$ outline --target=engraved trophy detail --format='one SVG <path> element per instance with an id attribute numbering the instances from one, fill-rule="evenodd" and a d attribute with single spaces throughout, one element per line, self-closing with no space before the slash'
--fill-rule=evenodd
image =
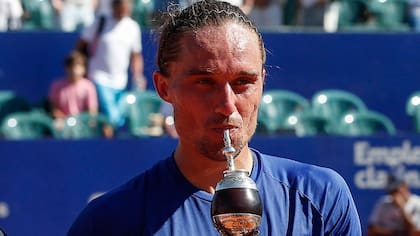
<path id="1" fill-rule="evenodd" d="M 234 155 L 236 150 L 232 147 L 229 132 L 229 130 L 224 130 L 224 144 L 223 155 L 226 156 L 228 169 L 224 171 L 224 177 L 216 186 L 215 193 L 213 197 L 211 208 L 211 214 L 214 225 L 221 235 L 232 236 L 241 236 L 239 235 L 249 236 L 258 235 L 258 227 L 259 227 L 262 215 L 262 203 L 256 184 L 248 175 L 249 175 L 248 171 L 240 169 L 235 169 L 234 160 Z"/>

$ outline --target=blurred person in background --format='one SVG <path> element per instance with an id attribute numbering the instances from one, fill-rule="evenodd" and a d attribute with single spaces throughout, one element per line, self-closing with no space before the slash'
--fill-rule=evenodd
<path id="1" fill-rule="evenodd" d="M 112 13 L 112 0 L 97 0 L 98 2 L 98 4 L 96 10 L 96 15 L 97 17 L 103 15 L 111 15 Z"/>
<path id="2" fill-rule="evenodd" d="M 0 0 L 0 31 L 16 30 L 21 28 L 21 18 L 23 15 L 23 11 L 22 6 L 20 0 Z"/>
<path id="3" fill-rule="evenodd" d="M 330 0 L 299 0 L 299 3 L 298 24 L 303 26 L 314 27 L 323 27 L 324 23 L 324 16 L 326 8 L 330 2 Z"/>
<path id="4" fill-rule="evenodd" d="M 173 109 L 172 104 L 169 103 L 165 101 L 163 101 L 160 108 L 159 112 L 162 117 L 163 117 L 163 128 L 166 134 L 171 137 L 174 138 L 178 138 L 178 135 L 175 127 Z"/>
<path id="5" fill-rule="evenodd" d="M 51 0 L 53 6 L 59 18 L 59 25 L 61 30 L 68 32 L 74 31 L 88 26 L 92 24 L 94 20 L 95 14 L 95 9 L 97 5 L 97 0 Z"/>
<path id="6" fill-rule="evenodd" d="M 412 27 L 415 32 L 420 32 L 420 0 L 408 0 L 409 8 L 409 13 L 411 20 Z"/>
<path id="7" fill-rule="evenodd" d="M 100 112 L 106 115 L 115 128 L 121 127 L 124 123 L 124 118 L 121 110 L 119 106 L 119 100 L 127 88 L 128 82 L 128 69 L 131 65 L 132 78 L 133 80 L 132 84 L 135 89 L 142 90 L 146 89 L 146 79 L 143 73 L 144 66 L 143 62 L 140 25 L 130 18 L 132 2 L 131 0 L 112 0 L 112 15 L 101 17 L 81 33 L 81 37 L 76 46 L 77 50 L 87 52 L 89 57 L 88 64 L 88 78 L 93 81 L 97 89 Z"/>
<path id="8" fill-rule="evenodd" d="M 420 235 L 420 197 L 412 193 L 411 192 L 407 183 L 403 179 L 401 175 L 393 173 L 389 173 L 386 191 L 388 193 L 377 200 L 369 220 L 368 231 L 368 236 L 416 236 Z"/>
<path id="9" fill-rule="evenodd" d="M 49 91 L 49 101 L 51 112 L 51 114 L 55 120 L 55 125 L 58 129 L 63 126 L 62 122 L 68 115 L 77 115 L 83 112 L 88 112 L 92 114 L 97 114 L 98 108 L 97 93 L 94 84 L 84 76 L 86 71 L 86 58 L 80 52 L 74 51 L 67 56 L 64 62 L 66 77 L 53 81 Z"/>
<path id="10" fill-rule="evenodd" d="M 283 24 L 283 7 L 286 0 L 255 0 L 252 8 L 248 15 L 253 22 L 260 28 L 269 28 L 278 27 Z"/>
<path id="11" fill-rule="evenodd" d="M 6 232 L 0 227 L 0 236 L 7 236 Z"/>

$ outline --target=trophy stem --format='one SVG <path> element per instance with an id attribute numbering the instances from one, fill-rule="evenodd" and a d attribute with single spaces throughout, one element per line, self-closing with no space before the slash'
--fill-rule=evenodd
<path id="1" fill-rule="evenodd" d="M 228 170 L 230 171 L 234 171 L 235 169 L 234 158 L 234 154 L 236 151 L 232 145 L 231 142 L 229 130 L 224 130 L 224 144 L 223 155 L 227 158 L 227 162 Z"/>

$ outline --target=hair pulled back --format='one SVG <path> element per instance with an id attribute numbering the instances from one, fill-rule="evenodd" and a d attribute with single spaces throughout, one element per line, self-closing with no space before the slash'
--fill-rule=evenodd
<path id="1" fill-rule="evenodd" d="M 176 61 L 181 48 L 181 38 L 188 33 L 193 33 L 206 26 L 221 26 L 228 22 L 238 23 L 248 28 L 258 36 L 260 50 L 263 64 L 265 63 L 266 56 L 264 46 L 261 35 L 258 31 L 256 27 L 248 17 L 237 7 L 226 2 L 211 0 L 204 0 L 195 3 L 181 11 L 178 5 L 172 5 L 163 16 L 163 23 L 159 30 L 160 36 L 158 45 L 157 60 L 157 65 L 160 72 L 165 76 L 169 76 L 168 67 L 170 63 Z"/>

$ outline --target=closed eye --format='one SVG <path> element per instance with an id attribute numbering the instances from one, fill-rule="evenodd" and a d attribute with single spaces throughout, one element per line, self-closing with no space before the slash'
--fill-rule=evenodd
<path id="1" fill-rule="evenodd" d="M 233 84 L 236 85 L 244 85 L 251 84 L 255 82 L 255 79 L 251 78 L 243 77 L 244 78 L 240 78 L 236 80 L 235 80 Z"/>
<path id="2" fill-rule="evenodd" d="M 203 85 L 210 85 L 214 84 L 214 81 L 212 79 L 208 78 L 198 78 L 195 82 L 196 84 Z"/>

